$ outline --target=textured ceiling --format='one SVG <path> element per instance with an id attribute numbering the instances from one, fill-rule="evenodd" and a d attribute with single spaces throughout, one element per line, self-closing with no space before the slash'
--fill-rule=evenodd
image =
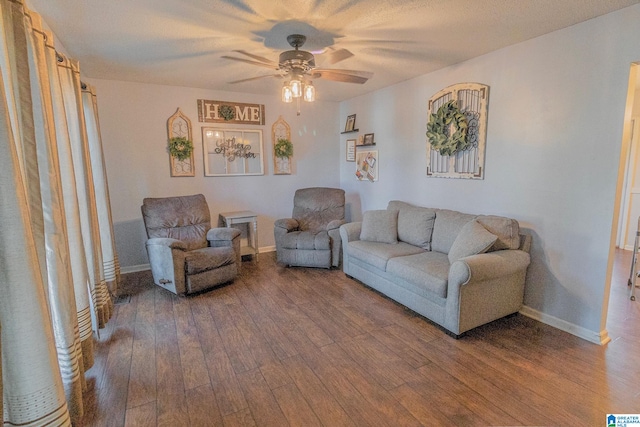
<path id="1" fill-rule="evenodd" d="M 405 80 L 640 2 L 634 0 L 287 0 L 29 0 L 28 5 L 41 14 L 71 56 L 80 60 L 82 72 L 87 77 L 255 93 L 277 93 L 282 80 L 271 78 L 230 85 L 226 82 L 272 73 L 268 69 L 222 58 L 223 55 L 236 55 L 233 50 L 242 50 L 277 61 L 280 51 L 290 49 L 285 36 L 301 32 L 309 38 L 303 49 L 316 52 L 344 48 L 355 55 L 334 65 L 323 64 L 323 54 L 316 55 L 318 66 L 373 71 L 375 76 L 363 85 L 315 80 L 319 99 L 340 101 Z"/>

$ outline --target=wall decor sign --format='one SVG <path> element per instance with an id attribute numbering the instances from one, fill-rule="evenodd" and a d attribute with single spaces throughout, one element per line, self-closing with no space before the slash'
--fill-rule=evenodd
<path id="1" fill-rule="evenodd" d="M 264 175 L 262 130 L 227 129 L 202 127 L 205 176 L 263 175 Z"/>
<path id="2" fill-rule="evenodd" d="M 198 107 L 198 116 L 199 122 L 216 123 L 242 124 L 265 125 L 265 108 L 263 104 L 238 103 L 236 102 L 198 99 L 197 103 Z"/>
<path id="3" fill-rule="evenodd" d="M 179 150 L 176 155 L 169 154 L 170 164 L 170 173 L 172 177 L 191 177 L 195 176 L 193 145 L 191 122 L 189 118 L 181 112 L 179 107 L 176 111 L 167 121 L 167 128 L 170 152 L 173 144 L 178 146 L 177 148 L 185 149 L 185 143 L 190 145 L 190 150 L 185 151 L 186 156 L 181 155 Z"/>
<path id="4" fill-rule="evenodd" d="M 355 149 L 356 144 L 356 140 L 354 139 L 348 139 L 346 142 L 346 161 L 349 162 L 355 162 L 356 148 Z"/>
<path id="5" fill-rule="evenodd" d="M 378 153 L 377 149 L 372 151 L 358 151 L 356 155 L 356 170 L 355 175 L 358 180 L 363 181 L 367 180 L 371 182 L 378 181 Z"/>
<path id="6" fill-rule="evenodd" d="M 427 147 L 427 176 L 434 177 L 478 179 L 484 179 L 484 165 L 488 108 L 489 86 L 477 83 L 460 83 L 448 87 L 440 91 L 431 97 L 428 102 Z"/>
<path id="7" fill-rule="evenodd" d="M 274 174 L 279 175 L 288 174 L 292 174 L 292 155 L 286 156 L 281 155 L 289 151 L 289 147 L 293 151 L 293 146 L 291 142 L 291 133 L 289 124 L 285 121 L 283 117 L 279 116 L 278 120 L 272 125 L 272 141 L 274 149 L 273 155 L 274 163 Z"/>

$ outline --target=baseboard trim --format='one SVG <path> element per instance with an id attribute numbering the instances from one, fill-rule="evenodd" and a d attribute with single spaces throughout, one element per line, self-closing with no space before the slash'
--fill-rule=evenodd
<path id="1" fill-rule="evenodd" d="M 632 245 L 625 245 L 623 249 L 628 251 L 632 251 L 634 250 L 634 246 Z"/>
<path id="2" fill-rule="evenodd" d="M 611 340 L 606 329 L 599 332 L 595 332 L 566 321 L 531 308 L 527 306 L 523 306 L 519 313 L 525 316 L 541 322 L 596 344 L 601 345 L 605 345 Z"/>
<path id="3" fill-rule="evenodd" d="M 120 271 L 122 274 L 126 274 L 131 273 L 143 271 L 150 270 L 150 264 L 145 264 L 135 265 L 131 266 L 121 267 Z"/>

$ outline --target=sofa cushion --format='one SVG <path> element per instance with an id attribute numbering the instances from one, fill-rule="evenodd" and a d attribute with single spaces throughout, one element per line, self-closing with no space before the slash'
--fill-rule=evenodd
<path id="1" fill-rule="evenodd" d="M 462 258 L 473 255 L 486 252 L 497 240 L 497 236 L 486 230 L 477 220 L 473 220 L 464 225 L 451 247 L 448 254 L 449 263 L 452 263 Z"/>
<path id="2" fill-rule="evenodd" d="M 398 212 L 396 211 L 382 210 L 373 210 L 364 212 L 360 237 L 360 240 L 383 243 L 393 244 L 397 244 L 397 226 Z"/>
<path id="3" fill-rule="evenodd" d="M 441 252 L 447 254 L 449 251 L 458 234 L 464 225 L 475 218 L 475 215 L 472 215 L 450 210 L 442 209 L 436 210 L 436 216 L 432 238 L 431 247 L 433 251 Z"/>
<path id="4" fill-rule="evenodd" d="M 413 289 L 408 289 L 415 292 L 417 289 L 424 296 L 424 292 L 430 292 L 442 298 L 446 298 L 447 294 L 448 275 L 450 264 L 446 254 L 438 252 L 426 252 L 418 254 L 394 258 L 388 261 L 387 272 L 396 276 L 413 285 Z M 400 280 L 398 283 L 402 287 L 402 283 Z"/>
<path id="5" fill-rule="evenodd" d="M 493 234 L 497 236 L 497 239 L 493 246 L 488 251 L 488 252 L 507 249 L 519 249 L 520 245 L 519 226 L 517 221 L 509 218 L 491 215 L 479 215 L 476 219 L 483 227 Z"/>
<path id="6" fill-rule="evenodd" d="M 432 235 L 436 213 L 435 209 L 420 207 L 399 201 L 391 201 L 388 205 L 387 210 L 398 210 L 398 240 L 406 242 L 427 250 L 431 250 L 431 243 Z"/>
<path id="7" fill-rule="evenodd" d="M 230 264 L 234 263 L 236 259 L 235 253 L 232 247 L 207 247 L 187 252 L 185 254 L 185 271 L 187 275 L 191 275 L 196 274 Z"/>
<path id="8" fill-rule="evenodd" d="M 348 242 L 348 247 L 343 249 L 348 251 L 349 256 L 384 271 L 386 270 L 388 260 L 392 258 L 425 252 L 421 248 L 402 242 L 395 244 L 391 244 L 359 240 Z"/>
<path id="9" fill-rule="evenodd" d="M 316 233 L 308 231 L 293 231 L 282 236 L 282 247 L 286 249 L 324 250 L 330 250 L 330 238 L 327 231 L 323 231 Z"/>

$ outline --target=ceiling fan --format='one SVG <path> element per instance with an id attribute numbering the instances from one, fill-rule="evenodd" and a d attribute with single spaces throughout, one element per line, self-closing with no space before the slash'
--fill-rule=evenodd
<path id="1" fill-rule="evenodd" d="M 234 84 L 271 77 L 281 78 L 288 77 L 292 80 L 315 79 L 319 78 L 332 81 L 363 84 L 373 76 L 373 72 L 353 70 L 337 69 L 316 68 L 314 53 L 298 49 L 306 42 L 306 36 L 299 34 L 292 34 L 286 37 L 288 42 L 295 50 L 289 50 L 281 53 L 278 62 L 241 50 L 235 50 L 234 52 L 244 55 L 251 59 L 223 55 L 222 58 L 243 62 L 275 70 L 279 73 L 249 78 L 228 82 Z M 329 63 L 334 64 L 354 55 L 346 49 L 327 49 Z"/>

